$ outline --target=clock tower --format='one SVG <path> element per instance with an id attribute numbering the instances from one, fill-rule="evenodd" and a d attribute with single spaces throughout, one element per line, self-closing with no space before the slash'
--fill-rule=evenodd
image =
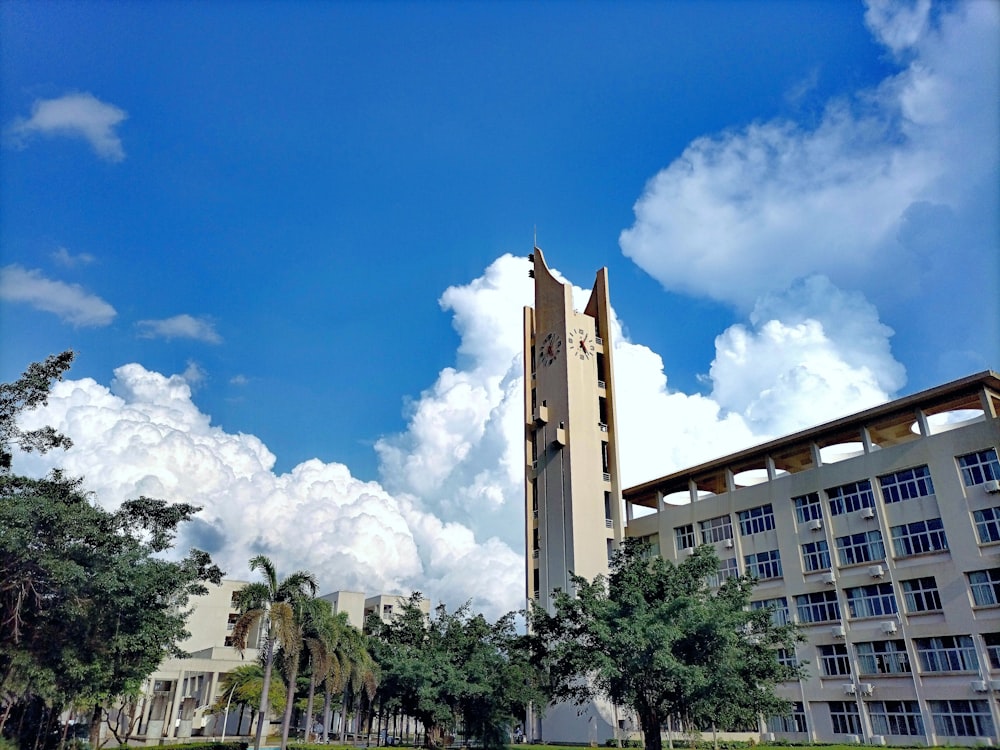
<path id="1" fill-rule="evenodd" d="M 611 553 L 622 542 L 623 530 L 616 435 L 611 319 L 606 268 L 599 270 L 589 300 L 582 311 L 574 310 L 571 286 L 557 279 L 548 268 L 541 250 L 536 247 L 531 256 L 535 295 L 534 306 L 524 308 L 526 559 L 526 596 L 551 612 L 551 592 L 555 589 L 571 591 L 570 573 L 590 579 L 608 572 Z M 585 708 L 554 706 L 545 714 L 545 738 L 540 737 L 541 726 L 532 727 L 534 738 L 549 741 L 602 742 L 613 734 L 612 717 L 595 706 Z"/>

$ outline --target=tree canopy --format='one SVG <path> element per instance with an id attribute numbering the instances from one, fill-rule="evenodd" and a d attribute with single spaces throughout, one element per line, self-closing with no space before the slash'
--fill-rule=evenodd
<path id="1" fill-rule="evenodd" d="M 573 576 L 574 592 L 555 592 L 553 614 L 537 606 L 530 615 L 535 664 L 548 676 L 547 690 L 552 700 L 583 702 L 600 694 L 618 705 L 630 707 L 638 718 L 648 750 L 661 750 L 661 728 L 672 716 L 681 719 L 688 728 L 732 728 L 757 725 L 758 716 L 785 713 L 789 705 L 774 694 L 775 685 L 798 675 L 796 669 L 778 663 L 777 648 L 790 648 L 798 637 L 794 626 L 773 624 L 770 611 L 749 608 L 754 579 L 744 576 L 727 579 L 716 591 L 707 584 L 708 577 L 717 572 L 718 560 L 710 546 L 704 546 L 678 565 L 648 553 L 648 547 L 629 539 L 613 558 L 609 578 L 599 576 L 592 581 Z"/>
<path id="2" fill-rule="evenodd" d="M 51 708 L 85 702 L 97 709 L 114 697 L 138 691 L 144 678 L 153 672 L 164 657 L 183 654 L 178 644 L 184 639 L 188 597 L 206 592 L 206 582 L 220 583 L 222 575 L 207 553 L 194 549 L 179 561 L 166 559 L 179 526 L 194 516 L 200 508 L 143 497 L 126 501 L 115 512 L 104 510 L 84 491 L 81 479 L 67 477 L 57 470 L 41 480 L 16 475 L 9 469 L 14 447 L 41 451 L 68 446 L 70 441 L 50 428 L 25 432 L 17 426 L 20 412 L 44 403 L 49 386 L 69 365 L 73 353 L 67 352 L 31 366 L 17 382 L 0 387 L 0 536 L 0 686 L 3 706 L 0 728 L 15 705 L 41 701 Z"/>
<path id="3" fill-rule="evenodd" d="M 446 732 L 463 722 L 468 737 L 480 738 L 485 748 L 505 748 L 512 724 L 522 722 L 526 704 L 541 698 L 523 639 L 515 631 L 513 613 L 491 624 L 480 614 L 472 614 L 467 604 L 450 613 L 441 604 L 429 619 L 420 607 L 421 595 L 416 592 L 388 623 L 374 617 L 369 620 L 375 655 L 382 672 L 377 697 L 385 706 L 395 706 L 418 719 L 425 727 L 428 746 L 442 745 Z"/>

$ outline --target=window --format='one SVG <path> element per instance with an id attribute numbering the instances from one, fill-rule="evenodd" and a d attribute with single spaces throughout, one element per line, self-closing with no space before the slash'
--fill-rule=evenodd
<path id="1" fill-rule="evenodd" d="M 848 610 L 850 618 L 861 618 L 891 615 L 897 613 L 897 606 L 891 582 L 882 583 L 846 589 L 845 593 L 847 597 Z"/>
<path id="2" fill-rule="evenodd" d="M 827 542 L 824 540 L 814 542 L 801 545 L 803 558 L 803 562 L 805 571 L 815 571 L 831 568 L 830 556 Z"/>
<path id="3" fill-rule="evenodd" d="M 974 517 L 976 528 L 980 543 L 987 543 L 1000 541 L 1000 507 L 994 507 L 986 509 L 974 511 Z"/>
<path id="4" fill-rule="evenodd" d="M 393 612 L 393 605 L 389 604 L 384 604 L 382 608 L 382 616 L 387 617 L 391 616 Z"/>
<path id="5" fill-rule="evenodd" d="M 678 552 L 685 549 L 694 548 L 696 544 L 695 534 L 691 523 L 675 528 L 675 534 L 676 544 Z"/>
<path id="6" fill-rule="evenodd" d="M 798 666 L 795 650 L 786 648 L 778 648 L 776 651 L 777 662 L 783 666 L 794 668 Z"/>
<path id="7" fill-rule="evenodd" d="M 919 736 L 924 734 L 924 730 L 918 702 L 906 699 L 905 701 L 871 701 L 866 704 L 872 724 L 873 733 L 881 735 L 914 735 Z"/>
<path id="8" fill-rule="evenodd" d="M 888 504 L 919 497 L 934 495 L 934 490 L 929 471 L 927 466 L 921 466 L 895 473 L 890 475 L 879 477 L 879 481 L 884 502 Z"/>
<path id="9" fill-rule="evenodd" d="M 228 615 L 227 626 L 227 631 L 233 631 L 236 623 L 240 619 L 240 614 L 236 613 L 231 613 Z"/>
<path id="10" fill-rule="evenodd" d="M 865 479 L 858 482 L 843 485 L 826 490 L 829 500 L 831 514 L 835 516 L 859 510 L 863 508 L 874 507 L 875 502 L 870 480 Z"/>
<path id="11" fill-rule="evenodd" d="M 885 560 L 885 552 L 881 532 L 877 530 L 839 537 L 835 541 L 840 565 L 850 565 L 881 560 Z"/>
<path id="12" fill-rule="evenodd" d="M 231 596 L 231 600 L 230 607 L 234 609 L 239 609 L 240 605 L 240 601 L 241 590 L 237 590 L 232 592 Z"/>
<path id="13" fill-rule="evenodd" d="M 995 449 L 991 448 L 986 450 L 957 457 L 964 484 L 968 487 L 979 485 L 988 480 L 1000 479 L 1000 463 Z"/>
<path id="14" fill-rule="evenodd" d="M 961 636 L 943 636 L 928 638 L 918 638 L 913 640 L 922 672 L 974 671 L 978 670 L 978 662 L 971 636 Z"/>
<path id="15" fill-rule="evenodd" d="M 782 571 L 779 550 L 772 550 L 745 556 L 746 569 L 748 574 L 761 580 L 773 579 L 782 577 Z"/>
<path id="16" fill-rule="evenodd" d="M 611 492 L 605 490 L 604 495 L 604 502 L 606 526 L 608 528 L 612 528 L 613 524 L 612 507 Z"/>
<path id="17" fill-rule="evenodd" d="M 833 729 L 833 733 L 838 734 L 846 734 L 861 735 L 861 724 L 857 704 L 852 701 L 833 701 L 828 704 L 830 712 Z"/>
<path id="18" fill-rule="evenodd" d="M 795 596 L 798 618 L 801 623 L 813 623 L 840 620 L 840 611 L 836 592 L 827 591 Z"/>
<path id="19" fill-rule="evenodd" d="M 995 737 L 995 729 L 987 700 L 954 699 L 956 700 L 931 700 L 927 702 L 936 733 L 940 736 L 982 737 Z"/>
<path id="20" fill-rule="evenodd" d="M 969 572 L 967 574 L 975 606 L 992 606 L 1000 604 L 1000 568 Z"/>
<path id="21" fill-rule="evenodd" d="M 711 543 L 733 538 L 733 534 L 730 516 L 726 515 L 699 522 L 702 540 L 703 543 Z"/>
<path id="22" fill-rule="evenodd" d="M 948 545 L 941 518 L 934 518 L 896 526 L 890 529 L 895 558 L 904 557 L 923 553 L 947 550 Z"/>
<path id="23" fill-rule="evenodd" d="M 814 492 L 807 495 L 794 498 L 793 499 L 797 521 L 800 524 L 805 524 L 812 520 L 822 518 L 822 510 L 818 494 Z"/>
<path id="24" fill-rule="evenodd" d="M 855 644 L 858 658 L 858 666 L 860 674 L 865 675 L 898 674 L 908 674 L 912 671 L 904 641 L 900 640 L 891 640 L 887 641 L 863 642 Z"/>
<path id="25" fill-rule="evenodd" d="M 792 713 L 785 716 L 772 716 L 767 719 L 767 728 L 769 732 L 778 733 L 805 733 L 807 729 L 803 702 L 792 702 Z"/>
<path id="26" fill-rule="evenodd" d="M 1000 633 L 984 633 L 982 637 L 985 643 L 989 661 L 991 668 L 1000 670 Z"/>
<path id="27" fill-rule="evenodd" d="M 708 583 L 709 587 L 719 587 L 726 580 L 730 578 L 736 578 L 739 574 L 736 558 L 727 558 L 719 562 L 718 573 L 708 576 Z"/>
<path id="28" fill-rule="evenodd" d="M 775 529 L 775 522 L 771 503 L 762 506 L 739 512 L 738 516 L 741 536 L 746 536 L 759 533 Z"/>
<path id="29" fill-rule="evenodd" d="M 851 675 L 851 670 L 846 644 L 833 644 L 831 645 L 822 645 L 818 646 L 820 664 L 823 676 L 832 676 Z"/>
<path id="30" fill-rule="evenodd" d="M 914 613 L 939 611 L 943 608 L 934 577 L 923 577 L 901 581 L 904 597 L 905 609 L 907 613 Z"/>
<path id="31" fill-rule="evenodd" d="M 771 618 L 773 624 L 778 626 L 787 625 L 790 621 L 787 600 L 783 597 L 754 601 L 750 603 L 751 608 L 755 610 L 762 609 L 772 609 Z"/>

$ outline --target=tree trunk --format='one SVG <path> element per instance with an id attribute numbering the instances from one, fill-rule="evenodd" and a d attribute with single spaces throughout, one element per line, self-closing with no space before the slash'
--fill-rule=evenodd
<path id="1" fill-rule="evenodd" d="M 90 730 L 89 735 L 90 747 L 96 750 L 100 747 L 100 737 L 101 727 L 102 709 L 100 705 L 95 703 L 90 723 Z"/>
<path id="2" fill-rule="evenodd" d="M 289 732 L 294 705 L 294 699 L 298 669 L 298 659 L 296 655 L 291 658 L 291 673 L 288 677 L 288 686 L 286 696 L 286 703 L 285 710 L 282 722 L 282 733 L 281 737 L 280 750 L 286 750 Z"/>
<path id="3" fill-rule="evenodd" d="M 269 635 L 266 640 L 265 652 L 266 650 L 262 689 L 258 717 L 258 724 L 255 737 L 254 750 L 260 750 L 262 743 L 262 733 L 265 721 L 266 712 L 269 712 L 269 704 L 268 695 L 270 686 L 273 657 L 273 640 Z"/>
<path id="4" fill-rule="evenodd" d="M 647 708 L 638 712 L 646 750 L 662 750 L 662 741 L 661 730 L 662 722 L 661 718 L 655 710 Z"/>
<path id="5" fill-rule="evenodd" d="M 328 680 L 324 680 L 324 705 L 323 720 L 324 734 L 323 741 L 327 743 L 331 731 L 332 709 L 332 692 Z"/>
<path id="6" fill-rule="evenodd" d="M 309 743 L 312 733 L 314 720 L 313 707 L 313 703 L 315 692 L 315 670 L 311 669 L 310 682 L 307 705 L 307 710 L 305 738 L 305 742 Z"/>

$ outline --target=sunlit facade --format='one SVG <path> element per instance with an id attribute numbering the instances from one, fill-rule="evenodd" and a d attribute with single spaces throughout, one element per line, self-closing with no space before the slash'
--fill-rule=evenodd
<path id="1" fill-rule="evenodd" d="M 995 373 L 985 372 L 624 490 L 628 537 L 645 537 L 667 560 L 682 561 L 697 545 L 712 544 L 721 561 L 715 582 L 746 572 L 759 578 L 753 605 L 773 609 L 775 620 L 799 622 L 806 641 L 780 658 L 808 663 L 806 679 L 781 686 L 780 693 L 794 703 L 793 714 L 769 718 L 761 728 L 764 738 L 874 744 L 995 744 L 1000 726 L 1000 549 L 1000 381 Z"/>
<path id="2" fill-rule="evenodd" d="M 661 556 L 679 562 L 701 544 L 713 545 L 721 563 L 710 584 L 747 572 L 758 579 L 753 606 L 771 608 L 777 621 L 800 623 L 805 641 L 779 658 L 808 665 L 806 678 L 779 687 L 794 709 L 788 717 L 762 717 L 760 726 L 745 728 L 761 739 L 870 744 L 997 744 L 1000 714 L 1000 378 L 990 370 L 618 492 L 614 387 L 606 271 L 602 270 L 584 312 L 573 310 L 570 288 L 553 277 L 537 248 L 532 256 L 536 307 L 525 309 L 526 592 L 548 609 L 548 591 L 568 588 L 568 570 L 590 578 L 607 571 L 608 556 L 624 536 L 643 538 Z M 621 723 L 608 707 L 592 707 L 577 718 L 556 711 L 534 727 L 538 740 L 606 742 Z M 581 334 L 596 345 L 593 360 L 578 352 Z"/>

